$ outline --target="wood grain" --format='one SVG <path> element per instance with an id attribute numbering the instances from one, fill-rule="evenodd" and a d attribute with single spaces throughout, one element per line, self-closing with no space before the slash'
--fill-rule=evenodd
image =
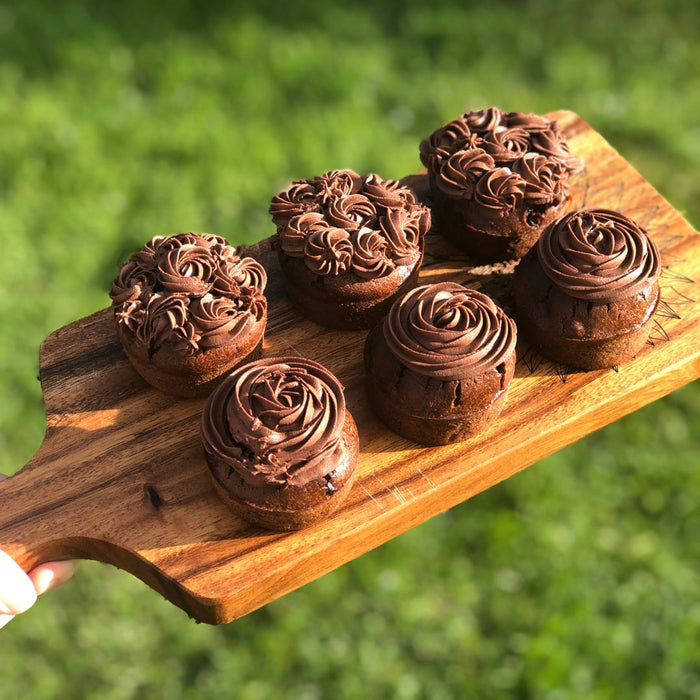
<path id="1" fill-rule="evenodd" d="M 553 365 L 520 343 L 518 365 L 505 410 L 497 422 L 484 433 L 458 445 L 426 448 L 402 439 L 381 426 L 365 404 L 362 363 L 363 332 L 328 331 L 299 317 L 285 299 L 269 238 L 250 248 L 269 270 L 269 322 L 265 354 L 304 354 L 328 366 L 341 380 L 361 434 L 361 458 L 357 480 L 343 509 L 326 521 L 300 533 L 277 534 L 246 526 L 219 502 L 210 484 L 198 435 L 198 422 L 203 400 L 174 400 L 147 386 L 130 367 L 116 339 L 109 308 L 52 333 L 40 349 L 40 373 L 47 413 L 46 438 L 35 456 L 20 472 L 0 485 L 0 545 L 27 568 L 49 559 L 76 557 L 95 559 L 126 569 L 201 622 L 222 623 L 237 618 L 306 583 L 500 481 L 558 449 L 700 376 L 700 307 L 696 282 L 700 274 L 700 236 L 625 160 L 575 113 L 560 112 L 553 114 L 567 134 L 574 153 L 586 159 L 586 171 L 575 179 L 571 207 L 602 206 L 618 209 L 642 223 L 660 247 L 663 256 L 662 299 L 649 345 L 631 362 L 615 370 L 580 372 Z M 477 267 L 434 233 L 428 237 L 421 283 L 450 279 L 487 291 L 508 311 L 511 264 Z M 417 191 L 425 193 L 425 177 L 417 174 L 406 179 Z"/>

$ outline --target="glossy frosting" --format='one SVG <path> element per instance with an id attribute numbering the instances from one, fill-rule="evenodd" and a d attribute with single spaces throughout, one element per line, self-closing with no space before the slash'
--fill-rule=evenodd
<path id="1" fill-rule="evenodd" d="M 494 106 L 488 109 L 467 112 L 436 130 L 420 145 L 421 160 L 431 174 L 435 185 L 447 198 L 471 200 L 482 206 L 484 216 L 506 217 L 521 205 L 542 207 L 559 206 L 568 194 L 566 178 L 569 173 L 581 168 L 581 162 L 573 157 L 564 138 L 556 124 L 538 115 L 519 112 L 504 113 Z"/>
<path id="2" fill-rule="evenodd" d="M 655 245 L 640 226 L 619 212 L 603 209 L 590 209 L 573 212 L 556 221 L 545 230 L 539 240 L 537 251 L 538 258 L 544 272 L 563 291 L 573 297 L 594 302 L 611 302 L 637 294 L 655 282 L 661 274 L 661 264 L 659 254 Z"/>
<path id="3" fill-rule="evenodd" d="M 364 280 L 388 275 L 398 266 L 413 265 L 420 260 L 423 238 L 430 226 L 430 211 L 417 201 L 412 191 L 393 180 L 384 180 L 375 174 L 361 176 L 350 170 L 335 170 L 312 179 L 295 181 L 289 189 L 275 196 L 270 204 L 270 212 L 277 228 L 281 250 L 288 256 L 303 259 L 307 267 L 318 276 L 338 276 L 351 273 Z"/>
<path id="4" fill-rule="evenodd" d="M 267 302 L 263 294 L 267 278 L 264 268 L 252 258 L 242 257 L 239 249 L 229 245 L 222 237 L 209 234 L 182 233 L 153 239 L 121 266 L 110 293 L 117 323 L 132 333 L 152 354 L 167 344 L 186 353 L 193 353 L 233 342 L 265 316 Z"/>
<path id="5" fill-rule="evenodd" d="M 254 486 L 287 485 L 300 486 L 330 474 L 342 459 L 342 434 L 346 411 L 343 389 L 336 377 L 320 364 L 302 357 L 288 358 L 266 358 L 246 364 L 230 374 L 208 399 L 202 418 L 201 432 L 205 450 L 220 460 L 224 460 L 235 473 L 247 483 Z"/>
<path id="6" fill-rule="evenodd" d="M 440 380 L 457 380 L 473 376 L 502 363 L 514 350 L 516 341 L 516 324 L 487 295 L 452 282 L 443 282 L 416 288 L 394 303 L 383 325 L 384 338 L 390 351 L 404 366 L 417 373 Z"/>

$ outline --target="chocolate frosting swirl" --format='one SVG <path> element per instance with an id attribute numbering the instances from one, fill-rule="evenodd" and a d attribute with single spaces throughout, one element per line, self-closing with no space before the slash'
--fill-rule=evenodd
<path id="1" fill-rule="evenodd" d="M 205 450 L 225 461 L 233 472 L 251 486 L 302 486 L 311 481 L 323 478 L 334 470 L 343 447 L 341 439 L 346 412 L 343 388 L 335 376 L 320 364 L 302 357 L 288 358 L 265 358 L 245 365 L 231 373 L 209 397 L 202 416 L 201 432 Z"/>
<path id="2" fill-rule="evenodd" d="M 529 150 L 531 141 L 529 133 L 523 127 L 499 127 L 485 135 L 482 148 L 488 153 L 492 155 L 499 163 L 506 163 L 511 162 L 525 155 Z"/>
<path id="3" fill-rule="evenodd" d="M 270 210 L 276 223 L 280 226 L 287 222 L 294 217 L 302 214 L 308 211 L 319 211 L 320 207 L 316 200 L 317 191 L 312 182 L 303 180 L 293 182 L 289 189 L 275 196 L 271 203 Z"/>
<path id="4" fill-rule="evenodd" d="M 324 231 L 329 227 L 323 214 L 319 212 L 308 212 L 303 214 L 296 216 L 290 220 L 285 229 L 284 235 L 280 236 L 281 247 L 284 252 L 291 257 L 303 257 L 307 239 L 312 233 Z"/>
<path id="5" fill-rule="evenodd" d="M 176 245 L 161 245 L 156 254 L 156 271 L 163 289 L 168 292 L 199 296 L 207 293 L 213 285 L 214 271 L 214 262 L 209 253 L 209 248 L 183 240 Z"/>
<path id="6" fill-rule="evenodd" d="M 192 300 L 190 306 L 192 323 L 199 333 L 199 348 L 204 349 L 222 346 L 228 344 L 232 338 L 243 334 L 252 328 L 264 312 L 261 295 L 242 295 L 236 298 L 207 294 L 202 297 Z"/>
<path id="7" fill-rule="evenodd" d="M 387 210 L 401 208 L 405 203 L 416 204 L 417 202 L 413 191 L 400 185 L 399 181 L 390 179 L 384 180 L 374 173 L 366 175 L 363 179 L 363 190 L 365 194 L 374 204 Z"/>
<path id="8" fill-rule="evenodd" d="M 183 294 L 172 294 L 154 293 L 149 298 L 147 303 L 138 317 L 140 322 L 135 329 L 136 338 L 147 347 L 158 347 L 168 342 L 188 347 L 195 344 L 199 338 L 193 325 L 188 318 L 189 298 Z"/>
<path id="9" fill-rule="evenodd" d="M 227 297 L 235 298 L 239 296 L 246 296 L 253 290 L 264 290 L 267 280 L 265 270 L 258 261 L 250 257 L 240 257 L 235 248 L 228 246 L 225 250 L 218 253 L 219 257 L 214 273 L 212 292 Z M 211 251 L 216 255 L 216 251 Z"/>
<path id="10" fill-rule="evenodd" d="M 473 199 L 481 205 L 485 211 L 494 216 L 505 216 L 514 211 L 521 203 L 525 194 L 524 180 L 516 173 L 505 167 L 500 167 L 486 173 L 479 179 L 475 188 Z"/>
<path id="11" fill-rule="evenodd" d="M 513 164 L 513 172 L 517 173 L 525 182 L 524 195 L 525 200 L 537 205 L 558 205 L 566 198 L 566 189 L 564 182 L 565 168 L 560 162 L 549 159 L 541 155 L 533 153 L 528 153 Z"/>
<path id="12" fill-rule="evenodd" d="M 151 288 L 155 282 L 155 273 L 152 253 L 141 251 L 132 256 L 126 263 L 121 266 L 119 272 L 112 285 L 111 297 L 115 302 L 122 303 L 139 299 L 145 291 Z"/>
<path id="13" fill-rule="evenodd" d="M 416 373 L 440 380 L 459 380 L 478 374 L 503 362 L 514 351 L 516 340 L 516 324 L 487 295 L 452 282 L 444 282 L 415 288 L 394 303 L 383 325 L 383 334 L 389 350 L 405 366 Z"/>
<path id="14" fill-rule="evenodd" d="M 377 213 L 374 206 L 367 196 L 360 194 L 354 194 L 337 198 L 331 201 L 328 207 L 327 218 L 332 225 L 342 228 L 348 231 L 354 231 L 364 227 L 371 227 L 375 225 Z"/>
<path id="15" fill-rule="evenodd" d="M 658 280 L 661 272 L 660 256 L 654 243 L 639 225 L 619 212 L 603 209 L 588 209 L 573 212 L 554 222 L 545 229 L 537 245 L 537 256 L 544 272 L 561 290 L 573 297 L 588 301 L 608 303 L 637 294 Z"/>
<path id="16" fill-rule="evenodd" d="M 315 177 L 312 182 L 316 189 L 317 197 L 320 201 L 322 205 L 328 205 L 333 201 L 342 197 L 358 193 L 362 185 L 362 179 L 358 174 L 351 170 L 347 169 L 328 171 L 320 176 Z"/>
<path id="17" fill-rule="evenodd" d="M 346 230 L 339 228 L 326 228 L 319 231 L 315 231 L 307 238 L 304 251 L 305 261 L 308 267 L 315 273 L 322 276 L 326 275 L 337 276 L 346 272 L 352 264 L 353 252 L 353 247 L 350 235 Z"/>
<path id="18" fill-rule="evenodd" d="M 503 124 L 504 114 L 498 107 L 492 106 L 492 107 L 480 110 L 475 110 L 466 112 L 462 115 L 461 119 L 466 123 L 470 130 L 480 134 L 486 134 L 495 130 Z"/>
<path id="19" fill-rule="evenodd" d="M 312 179 L 295 181 L 290 189 L 273 197 L 270 210 L 278 231 L 280 249 L 287 256 L 303 259 L 305 265 L 316 275 L 335 277 L 348 274 L 361 279 L 372 279 L 389 275 L 399 266 L 412 266 L 421 259 L 424 237 L 430 227 L 430 210 L 418 202 L 413 192 L 395 180 L 384 180 L 375 173 L 361 176 L 350 170 L 335 170 Z M 304 193 L 304 208 L 293 208 L 288 203 Z M 310 191 L 316 193 L 309 199 Z"/>
<path id="20" fill-rule="evenodd" d="M 388 250 L 389 244 L 386 238 L 376 231 L 365 228 L 354 233 L 352 266 L 354 271 L 358 276 L 369 279 L 383 276 L 387 270 L 393 267 Z"/>
<path id="21" fill-rule="evenodd" d="M 535 151 L 543 154 L 560 163 L 568 170 L 574 172 L 579 170 L 583 167 L 581 160 L 573 156 L 564 136 L 558 128 L 540 131 L 533 135 L 533 147 Z"/>
<path id="22" fill-rule="evenodd" d="M 477 134 L 473 133 L 464 119 L 460 118 L 449 122 L 433 132 L 420 146 L 420 157 L 425 166 L 430 168 L 434 160 L 441 161 L 448 158 L 453 154 L 468 147 L 470 148 L 476 145 L 474 141 L 479 140 Z"/>
<path id="23" fill-rule="evenodd" d="M 421 249 L 425 231 L 429 228 L 429 213 L 424 207 L 408 209 L 390 210 L 379 222 L 380 230 L 386 240 L 391 259 L 396 265 L 409 265 L 415 262 L 416 251 Z M 390 269 L 395 269 L 393 264 Z"/>
<path id="24" fill-rule="evenodd" d="M 229 245 L 224 238 L 210 234 L 181 233 L 165 237 L 155 237 L 122 265 L 110 292 L 117 325 L 133 334 L 152 354 L 165 344 L 189 354 L 230 343 L 266 316 L 264 290 L 267 280 L 265 270 L 257 261 L 241 255 L 241 250 Z"/>
<path id="25" fill-rule="evenodd" d="M 501 121 L 508 127 L 514 128 L 516 127 L 524 129 L 528 132 L 533 133 L 546 132 L 552 128 L 552 124 L 549 120 L 542 116 L 530 113 L 516 112 L 510 112 L 502 115 Z"/>
<path id="26" fill-rule="evenodd" d="M 442 162 L 440 170 L 440 176 L 437 181 L 438 187 L 449 197 L 469 199 L 473 198 L 477 182 L 488 172 L 495 167 L 495 162 L 492 156 L 479 147 L 458 151 Z"/>
<path id="27" fill-rule="evenodd" d="M 543 207 L 558 206 L 568 195 L 567 176 L 582 167 L 581 161 L 572 155 L 564 137 L 556 124 L 539 115 L 517 112 L 505 113 L 495 107 L 487 109 L 467 112 L 436 130 L 420 146 L 421 159 L 431 175 L 433 185 L 449 198 L 470 200 L 486 207 L 485 213 L 507 216 L 524 203 L 528 207 Z M 510 170 L 518 178 L 508 178 L 503 169 Z"/>

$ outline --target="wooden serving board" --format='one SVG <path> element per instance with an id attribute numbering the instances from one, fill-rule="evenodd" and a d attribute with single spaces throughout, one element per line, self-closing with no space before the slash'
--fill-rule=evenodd
<path id="1" fill-rule="evenodd" d="M 280 534 L 247 526 L 219 501 L 210 483 L 197 430 L 203 399 L 176 400 L 149 387 L 130 367 L 115 336 L 110 308 L 55 331 L 41 344 L 40 373 L 47 413 L 46 439 L 28 465 L 0 486 L 0 546 L 27 568 L 57 558 L 91 558 L 128 570 L 199 621 L 221 624 L 243 615 L 329 571 L 498 482 L 581 437 L 700 376 L 700 305 L 695 281 L 700 275 L 700 235 L 599 135 L 573 112 L 553 113 L 564 130 L 574 153 L 586 159 L 586 171 L 575 178 L 571 207 L 602 206 L 620 210 L 644 225 L 663 253 L 662 298 L 650 342 L 637 358 L 616 370 L 572 371 L 548 362 L 520 343 L 518 364 L 505 409 L 497 422 L 482 434 L 461 444 L 423 448 L 384 429 L 365 404 L 362 362 L 364 332 L 329 331 L 301 318 L 286 302 L 269 238 L 249 249 L 268 269 L 269 324 L 264 350 L 267 355 L 302 354 L 323 363 L 341 379 L 361 436 L 361 459 L 353 489 L 341 510 L 324 522 L 301 532 Z M 427 238 L 422 283 L 451 279 L 485 290 L 508 311 L 511 264 L 476 267 L 433 232 Z M 406 178 L 419 193 L 426 194 L 425 175 Z"/>

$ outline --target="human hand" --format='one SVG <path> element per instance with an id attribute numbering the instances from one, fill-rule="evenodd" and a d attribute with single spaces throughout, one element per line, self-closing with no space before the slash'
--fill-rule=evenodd
<path id="1" fill-rule="evenodd" d="M 0 628 L 4 627 L 15 615 L 24 612 L 32 606 L 39 595 L 68 581 L 73 575 L 75 568 L 74 562 L 70 561 L 51 562 L 39 565 L 26 574 L 18 564 L 4 551 L 0 550 Z M 5 479 L 5 475 L 0 475 L 0 481 Z"/>
<path id="2" fill-rule="evenodd" d="M 36 567 L 28 574 L 4 551 L 0 550 L 0 628 L 4 627 L 14 616 L 27 610 L 33 605 L 39 595 L 62 584 L 71 578 L 75 569 L 74 561 L 62 561 L 43 564 Z"/>

